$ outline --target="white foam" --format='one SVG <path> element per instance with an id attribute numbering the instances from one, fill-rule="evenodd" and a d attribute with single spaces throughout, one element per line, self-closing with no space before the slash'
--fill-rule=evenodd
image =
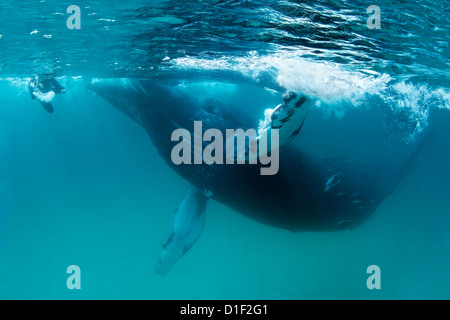
<path id="1" fill-rule="evenodd" d="M 387 84 L 391 79 L 387 74 L 381 74 L 367 75 L 357 71 L 349 71 L 338 65 L 319 62 L 314 62 L 302 59 L 287 58 L 289 59 L 275 59 L 277 65 L 278 73 L 277 81 L 283 87 L 289 90 L 298 91 L 326 102 L 339 102 L 342 100 L 352 100 L 356 106 L 366 93 L 374 93 Z"/>
<path id="2" fill-rule="evenodd" d="M 225 57 L 213 59 L 203 59 L 187 57 L 170 60 L 171 66 L 178 69 L 213 71 L 235 71 L 258 82 L 260 76 L 268 73 L 273 77 L 273 81 L 287 90 L 297 91 L 316 99 L 315 106 L 321 109 L 326 113 L 339 117 L 343 116 L 349 108 L 364 106 L 370 107 L 369 103 L 376 97 L 380 98 L 395 112 L 402 112 L 402 116 L 407 115 L 402 121 L 408 121 L 409 127 L 416 128 L 410 134 L 410 139 L 427 127 L 430 110 L 436 108 L 450 110 L 450 91 L 445 88 L 432 88 L 425 84 L 417 85 L 398 80 L 387 74 L 381 74 L 371 69 L 351 69 L 346 65 L 334 64 L 323 61 L 313 61 L 302 57 L 301 53 L 297 52 L 287 53 L 276 53 L 265 56 L 260 56 L 255 52 L 250 52 L 246 57 Z"/>
<path id="3" fill-rule="evenodd" d="M 371 71 L 371 73 L 345 70 L 343 66 L 305 59 L 297 54 L 276 54 L 268 56 L 259 56 L 254 52 L 245 57 L 210 59 L 201 59 L 190 57 L 172 59 L 173 66 L 180 69 L 199 70 L 209 71 L 214 70 L 222 70 L 238 72 L 255 80 L 264 72 L 272 74 L 276 82 L 287 90 L 298 91 L 310 96 L 329 102 L 340 100 L 351 100 L 355 102 L 368 93 L 376 92 L 392 79 L 386 74 L 381 74 Z"/>
<path id="4" fill-rule="evenodd" d="M 416 85 L 402 81 L 386 88 L 380 95 L 380 96 L 389 107 L 396 113 L 400 112 L 407 117 L 407 122 L 412 125 L 413 130 L 409 134 L 407 141 L 413 141 L 416 135 L 424 130 L 428 125 L 428 119 L 430 112 L 433 108 L 450 110 L 450 92 L 442 88 L 434 89 L 425 84 L 421 85 Z"/>

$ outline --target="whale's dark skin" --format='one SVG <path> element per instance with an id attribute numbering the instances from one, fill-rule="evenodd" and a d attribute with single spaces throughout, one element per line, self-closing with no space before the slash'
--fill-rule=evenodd
<path id="1" fill-rule="evenodd" d="M 179 142 L 171 141 L 172 131 L 183 128 L 193 132 L 193 121 L 202 121 L 204 131 L 212 127 L 221 130 L 225 137 L 225 129 L 238 129 L 257 128 L 258 124 L 242 111 L 210 98 L 205 100 L 190 93 L 187 89 L 146 80 L 132 80 L 104 80 L 94 81 L 88 87 L 136 121 L 146 130 L 161 156 L 169 166 L 195 186 L 211 195 L 211 198 L 224 204 L 238 212 L 258 221 L 268 225 L 293 231 L 328 231 L 352 228 L 360 224 L 370 217 L 383 200 L 392 192 L 406 171 L 387 164 L 373 165 L 359 165 L 341 160 L 322 160 L 312 158 L 291 143 L 281 146 L 279 152 L 279 172 L 274 175 L 260 175 L 260 164 L 228 165 L 187 164 L 175 165 L 171 159 L 171 150 Z"/>

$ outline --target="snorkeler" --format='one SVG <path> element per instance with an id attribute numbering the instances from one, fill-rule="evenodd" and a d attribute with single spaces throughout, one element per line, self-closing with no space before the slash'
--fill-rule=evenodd
<path id="1" fill-rule="evenodd" d="M 65 93 L 65 88 L 60 85 L 51 75 L 41 75 L 36 77 L 30 81 L 29 86 L 30 94 L 32 99 L 38 99 L 41 104 L 44 108 L 44 109 L 50 113 L 53 113 L 54 109 L 51 103 L 55 95 L 61 93 Z"/>

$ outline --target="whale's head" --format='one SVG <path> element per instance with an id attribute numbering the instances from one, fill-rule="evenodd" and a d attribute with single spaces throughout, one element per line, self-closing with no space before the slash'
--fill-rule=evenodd
<path id="1" fill-rule="evenodd" d="M 273 129 L 279 130 L 279 145 L 282 145 L 290 141 L 298 135 L 303 125 L 309 110 L 308 98 L 305 95 L 291 91 L 287 91 L 282 97 L 284 102 L 273 109 L 266 109 L 264 114 L 265 118 L 261 120 L 258 132 L 260 136 L 266 131 Z"/>

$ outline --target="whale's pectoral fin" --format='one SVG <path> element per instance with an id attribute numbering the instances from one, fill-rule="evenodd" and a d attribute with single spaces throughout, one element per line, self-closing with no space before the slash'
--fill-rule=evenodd
<path id="1" fill-rule="evenodd" d="M 206 203 L 208 199 L 197 187 L 191 187 L 175 214 L 173 229 L 169 239 L 163 247 L 163 251 L 155 267 L 155 272 L 159 274 L 167 274 L 175 264 L 193 245 L 199 237 L 203 229 L 205 222 L 205 213 Z"/>
<path id="2" fill-rule="evenodd" d="M 274 129 L 278 129 L 279 145 L 280 146 L 290 141 L 297 136 L 303 126 L 304 122 L 309 110 L 308 98 L 303 95 L 288 91 L 283 96 L 284 103 L 279 105 L 274 109 L 267 109 L 265 112 L 265 119 L 260 121 L 260 124 L 258 132 L 258 139 L 262 138 L 266 134 Z"/>

